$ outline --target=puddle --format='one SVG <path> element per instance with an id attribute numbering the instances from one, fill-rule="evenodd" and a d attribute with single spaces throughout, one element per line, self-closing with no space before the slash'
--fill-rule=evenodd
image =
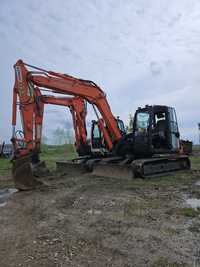
<path id="1" fill-rule="evenodd" d="M 0 203 L 0 207 L 2 207 L 6 205 L 8 203 L 4 202 L 2 203 Z"/>
<path id="2" fill-rule="evenodd" d="M 6 202 L 10 196 L 18 191 L 17 189 L 13 188 L 7 188 L 5 189 L 0 189 L 0 207 L 1 207 L 5 206 L 7 202 Z"/>
<path id="3" fill-rule="evenodd" d="M 195 209 L 200 208 L 200 199 L 192 198 L 188 199 L 186 201 L 187 204 L 191 206 L 191 207 Z"/>

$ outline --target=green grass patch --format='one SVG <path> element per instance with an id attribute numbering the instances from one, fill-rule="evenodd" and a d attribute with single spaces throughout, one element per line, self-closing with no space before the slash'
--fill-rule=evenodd
<path id="1" fill-rule="evenodd" d="M 191 167 L 194 169 L 197 169 L 195 168 L 200 169 L 200 157 L 196 156 L 191 156 L 190 159 L 191 163 Z"/>
<path id="2" fill-rule="evenodd" d="M 7 188 L 14 188 L 15 186 L 14 185 L 14 181 L 11 179 L 7 180 L 0 180 L 0 189 Z"/>
<path id="3" fill-rule="evenodd" d="M 188 207 L 183 208 L 179 209 L 178 213 L 181 215 L 188 217 L 196 217 L 200 215 L 200 210 L 199 208 L 197 209 L 192 208 Z"/>
<path id="4" fill-rule="evenodd" d="M 200 151 L 200 145 L 193 145 L 192 149 L 194 150 L 192 151 Z"/>
<path id="5" fill-rule="evenodd" d="M 77 156 L 74 145 L 68 144 L 64 145 L 60 145 L 58 146 L 50 145 L 42 145 L 41 150 L 40 158 L 46 162 L 47 166 L 50 170 L 54 169 L 56 166 L 56 161 L 59 160 L 66 160 L 71 159 Z M 0 175 L 3 176 L 10 176 L 11 174 L 12 163 L 11 163 L 9 159 L 1 158 L 0 159 Z"/>
<path id="6" fill-rule="evenodd" d="M 9 176 L 11 173 L 11 169 L 12 165 L 9 159 L 1 158 L 0 159 L 0 175 L 3 176 Z"/>
<path id="7" fill-rule="evenodd" d="M 174 215 L 176 215 L 188 217 L 192 218 L 196 217 L 200 215 L 200 208 L 195 209 L 191 207 L 184 207 L 182 208 L 173 208 L 167 211 L 166 214 L 171 215 L 169 216 Z"/>
<path id="8" fill-rule="evenodd" d="M 50 170 L 54 169 L 56 166 L 56 161 L 59 160 L 68 160 L 73 158 L 77 156 L 74 145 L 70 144 L 66 144 L 64 145 L 55 146 L 53 145 L 43 145 L 41 149 L 42 152 L 40 156 L 41 160 L 43 160 L 46 162 L 47 166 Z"/>

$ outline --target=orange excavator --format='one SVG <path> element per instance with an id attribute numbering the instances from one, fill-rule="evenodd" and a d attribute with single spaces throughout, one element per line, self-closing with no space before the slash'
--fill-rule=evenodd
<path id="1" fill-rule="evenodd" d="M 31 151 L 35 153 L 36 158 L 39 151 L 40 153 L 41 137 L 43 118 L 44 104 L 50 104 L 62 106 L 69 108 L 72 115 L 73 123 L 75 134 L 76 143 L 75 144 L 77 152 L 80 155 L 88 153 L 87 137 L 86 122 L 85 124 L 87 111 L 86 109 L 86 105 L 83 99 L 79 97 L 57 97 L 50 95 L 42 95 L 40 89 L 36 88 L 32 97 L 32 103 L 34 107 L 32 117 L 33 115 L 33 124 L 31 125 L 32 131 L 36 134 L 32 136 L 30 144 L 32 146 Z M 21 137 L 20 139 L 16 138 L 16 133 L 14 133 L 15 129 L 16 122 L 17 106 L 19 103 L 20 110 L 24 108 L 22 102 L 17 103 L 16 98 L 16 94 L 14 99 L 13 116 L 13 137 L 15 134 L 15 138 L 13 138 L 14 149 L 16 156 L 18 153 L 22 155 L 27 153 L 25 144 L 22 146 L 18 145 L 26 142 L 25 138 L 22 139 L 22 135 L 24 135 L 24 131 L 20 133 Z"/>
<path id="2" fill-rule="evenodd" d="M 35 170 L 34 174 L 43 173 L 47 171 L 46 166 L 44 162 L 40 162 L 39 156 L 41 144 L 41 137 L 43 117 L 44 104 L 50 104 L 62 106 L 69 108 L 72 115 L 73 125 L 75 133 L 75 146 L 77 153 L 81 156 L 86 154 L 90 154 L 90 147 L 87 140 L 86 118 L 87 110 L 85 101 L 79 97 L 57 97 L 50 95 L 42 95 L 38 87 L 35 88 L 32 100 L 35 104 L 33 116 L 34 120 L 32 131 L 35 133 L 32 137 L 32 149 L 29 154 L 27 164 L 27 157 L 22 155 L 26 155 L 26 147 L 24 133 L 23 131 L 15 131 L 13 127 L 13 136 L 12 140 L 14 148 L 14 160 L 15 164 L 15 168 L 13 168 L 13 176 L 21 178 L 15 179 L 17 187 L 20 188 L 20 187 L 25 188 L 21 185 L 23 180 L 30 182 L 32 187 L 33 180 L 33 169 Z M 21 102 L 17 103 L 15 98 L 14 101 L 17 104 L 13 108 L 13 125 L 16 125 L 17 106 L 19 103 L 20 109 L 23 108 Z M 30 155 L 31 166 L 29 162 L 29 157 Z M 29 179 L 26 179 L 28 175 Z M 20 138 L 17 137 L 19 134 Z M 19 184 L 19 180 L 21 181 Z"/>
<path id="3" fill-rule="evenodd" d="M 190 162 L 187 156 L 180 154 L 180 136 L 178 128 L 175 110 L 170 107 L 158 105 L 154 106 L 146 106 L 143 108 L 138 108 L 134 116 L 133 129 L 132 133 L 126 135 L 123 122 L 113 115 L 105 94 L 103 90 L 92 81 L 80 79 L 68 75 L 42 69 L 25 63 L 21 59 L 14 65 L 15 73 L 15 80 L 13 98 L 13 133 L 12 140 L 14 148 L 13 171 L 13 176 L 18 188 L 23 189 L 34 187 L 36 185 L 31 172 L 31 157 L 38 152 L 38 145 L 41 137 L 43 106 L 42 100 L 37 102 L 37 97 L 41 97 L 40 92 L 43 88 L 50 92 L 63 95 L 70 95 L 81 98 L 92 105 L 98 121 L 92 121 L 92 126 L 90 146 L 92 154 L 91 158 L 86 157 L 83 161 L 78 159 L 75 163 L 79 163 L 87 169 L 91 171 L 95 169 L 97 174 L 102 171 L 104 176 L 109 176 L 109 173 L 119 174 L 120 170 L 122 176 L 137 177 L 145 177 L 166 172 L 181 170 L 190 168 Z M 15 130 L 16 120 L 16 109 L 17 99 L 19 100 L 20 110 L 22 121 L 24 135 L 23 139 L 17 139 Z M 26 176 L 21 179 L 23 170 L 27 169 Z M 17 147 L 17 142 L 23 142 L 23 146 Z M 100 151 L 100 154 L 93 155 L 94 150 Z M 84 118 L 77 122 L 83 122 Z M 85 156 L 90 153 L 84 152 Z M 41 106 L 38 110 L 37 106 Z"/>

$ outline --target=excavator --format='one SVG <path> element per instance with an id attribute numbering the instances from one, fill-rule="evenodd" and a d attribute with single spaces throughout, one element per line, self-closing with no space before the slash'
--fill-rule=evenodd
<path id="1" fill-rule="evenodd" d="M 68 164 L 82 165 L 87 171 L 92 171 L 96 174 L 106 176 L 118 175 L 132 177 L 147 177 L 172 171 L 185 170 L 190 168 L 190 161 L 188 157 L 180 153 L 180 136 L 175 112 L 174 108 L 159 105 L 153 106 L 146 105 L 144 108 L 138 108 L 134 116 L 133 129 L 131 133 L 127 134 L 122 120 L 114 116 L 107 100 L 106 95 L 102 89 L 92 81 L 80 79 L 68 75 L 42 69 L 25 63 L 19 59 L 14 66 L 15 72 L 15 82 L 13 92 L 13 119 L 12 123 L 13 127 L 12 141 L 14 149 L 13 168 L 13 177 L 15 181 L 16 187 L 22 190 L 33 188 L 38 185 L 31 172 L 34 155 L 38 155 L 40 147 L 43 113 L 43 106 L 45 101 L 45 97 L 43 97 L 44 102 L 36 100 L 42 99 L 41 90 L 45 90 L 54 93 L 62 95 L 70 95 L 81 99 L 91 104 L 97 117 L 97 121 L 92 121 L 90 147 L 79 153 L 85 157 L 78 158 Z M 23 138 L 19 140 L 16 136 L 15 125 L 16 127 L 16 113 L 17 99 L 19 103 L 23 129 Z M 77 121 L 79 126 L 81 120 L 83 126 L 85 117 Z M 17 147 L 18 142 L 23 142 L 23 146 Z M 52 101 L 46 97 L 46 103 Z"/>
<path id="2" fill-rule="evenodd" d="M 46 166 L 45 162 L 41 162 L 39 158 L 41 143 L 41 133 L 43 117 L 44 104 L 50 104 L 62 106 L 69 108 L 72 115 L 73 125 L 75 133 L 75 140 L 76 138 L 75 146 L 77 153 L 81 156 L 90 153 L 90 147 L 88 143 L 87 137 L 86 120 L 85 118 L 87 113 L 86 104 L 82 98 L 78 97 L 58 97 L 50 95 L 42 95 L 40 90 L 37 87 L 34 92 L 33 103 L 35 103 L 34 113 L 33 114 L 34 122 L 32 126 L 33 127 L 32 131 L 36 134 L 32 136 L 32 149 L 30 155 L 31 165 L 28 163 L 27 165 L 27 158 L 23 156 L 26 145 L 25 143 L 24 132 L 19 130 L 15 132 L 15 136 L 12 140 L 14 148 L 14 154 L 17 159 L 13 161 L 18 167 L 15 166 L 13 173 L 13 177 L 21 177 L 15 180 L 17 187 L 22 187 L 22 181 L 27 180 L 27 174 L 29 178 L 28 180 L 31 184 L 35 181 L 32 178 L 33 174 L 37 176 L 43 174 L 48 170 Z M 15 98 L 15 103 L 17 104 L 13 109 L 13 124 L 16 124 L 17 106 L 18 105 L 23 108 L 21 103 L 17 103 Z M 20 138 L 17 138 L 18 134 Z"/>

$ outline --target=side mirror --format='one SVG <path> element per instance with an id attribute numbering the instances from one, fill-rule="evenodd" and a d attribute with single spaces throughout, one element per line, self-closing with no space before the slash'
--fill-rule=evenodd
<path id="1" fill-rule="evenodd" d="M 176 135 L 175 136 L 178 138 L 180 138 L 180 133 L 178 132 L 174 134 Z"/>

